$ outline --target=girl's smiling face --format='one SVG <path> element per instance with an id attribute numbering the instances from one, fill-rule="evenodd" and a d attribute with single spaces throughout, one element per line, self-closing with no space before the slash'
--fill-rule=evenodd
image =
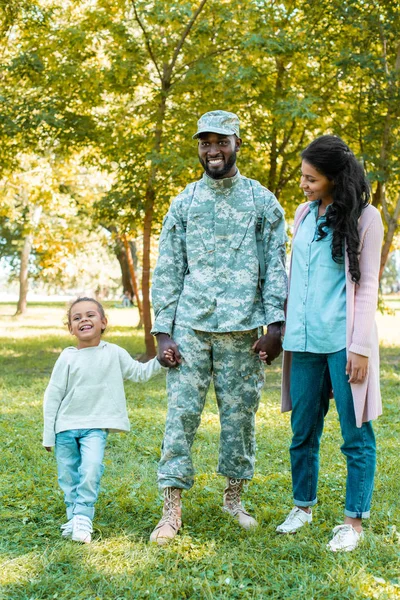
<path id="1" fill-rule="evenodd" d="M 303 159 L 301 167 L 301 175 L 300 186 L 309 201 L 321 200 L 324 205 L 327 205 L 333 202 L 332 192 L 334 185 L 333 181 L 329 179 L 324 175 L 318 171 L 309 163 L 304 160 Z"/>
<path id="2" fill-rule="evenodd" d="M 85 301 L 75 303 L 70 311 L 69 327 L 70 333 L 78 338 L 78 349 L 95 346 L 99 345 L 102 333 L 105 329 L 107 325 L 107 319 L 101 315 L 98 306 L 93 302 Z"/>

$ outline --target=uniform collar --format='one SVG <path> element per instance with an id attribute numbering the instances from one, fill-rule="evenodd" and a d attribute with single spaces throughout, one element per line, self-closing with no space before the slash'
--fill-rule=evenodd
<path id="1" fill-rule="evenodd" d="M 227 190 L 232 188 L 236 186 L 239 181 L 241 177 L 239 170 L 238 169 L 236 173 L 232 178 L 214 179 L 212 178 L 205 173 L 203 174 L 202 181 L 210 188 L 216 190 Z"/>

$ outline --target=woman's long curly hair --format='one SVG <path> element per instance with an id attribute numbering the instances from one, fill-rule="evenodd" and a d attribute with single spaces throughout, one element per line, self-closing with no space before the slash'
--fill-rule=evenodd
<path id="1" fill-rule="evenodd" d="M 338 263 L 343 262 L 344 258 L 343 254 L 344 244 L 346 240 L 350 272 L 352 281 L 358 284 L 361 276 L 359 264 L 359 248 L 360 240 L 358 230 L 358 220 L 364 208 L 369 204 L 370 194 L 370 187 L 363 168 L 349 148 L 340 137 L 330 135 L 324 135 L 311 142 L 301 154 L 301 158 L 334 183 L 332 192 L 333 202 L 326 214 L 325 224 L 320 224 L 318 230 L 318 240 L 326 237 L 327 233 L 324 228 L 329 227 L 333 228 L 332 251 L 332 259 Z"/>

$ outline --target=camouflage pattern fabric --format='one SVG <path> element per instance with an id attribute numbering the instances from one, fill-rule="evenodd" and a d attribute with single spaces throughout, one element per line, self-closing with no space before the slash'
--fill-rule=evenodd
<path id="1" fill-rule="evenodd" d="M 204 174 L 200 181 L 187 186 L 183 192 L 175 198 L 164 220 L 159 246 L 159 257 L 153 277 L 152 296 L 155 319 L 152 333 L 171 333 L 174 323 L 197 330 L 215 332 L 248 331 L 274 322 L 285 321 L 283 308 L 287 290 L 287 281 L 285 269 L 285 249 L 286 237 L 283 211 L 273 194 L 256 181 L 247 179 L 238 172 L 234 177 L 217 180 Z M 259 283 L 259 263 L 256 240 L 257 211 L 254 198 L 263 197 L 264 207 L 263 245 L 266 267 L 266 276 L 261 290 Z"/>
<path id="2" fill-rule="evenodd" d="M 220 417 L 221 428 L 218 473 L 231 478 L 244 479 L 251 479 L 254 472 L 255 450 L 255 415 L 258 408 L 260 394 L 264 379 L 264 368 L 257 354 L 252 351 L 252 346 L 261 333 L 256 330 L 243 332 L 221 333 L 202 332 L 176 325 L 173 331 L 173 338 L 177 343 L 183 358 L 182 364 L 178 368 L 169 370 L 167 377 L 169 404 L 161 459 L 158 471 L 158 480 L 161 488 L 174 487 L 188 489 L 193 485 L 194 471 L 191 456 L 192 445 L 200 420 L 211 378 L 213 379 Z"/>
<path id="3" fill-rule="evenodd" d="M 197 123 L 197 132 L 191 137 L 194 139 L 198 138 L 201 133 L 210 132 L 218 133 L 224 135 L 235 135 L 240 138 L 240 124 L 239 119 L 236 114 L 230 112 L 219 110 L 208 112 L 201 116 Z"/>

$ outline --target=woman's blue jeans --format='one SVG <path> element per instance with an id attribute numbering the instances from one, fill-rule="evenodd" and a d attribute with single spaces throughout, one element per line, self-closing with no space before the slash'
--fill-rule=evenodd
<path id="1" fill-rule="evenodd" d="M 329 396 L 332 386 L 340 423 L 342 436 L 344 441 L 341 449 L 347 460 L 347 474 L 345 515 L 354 518 L 366 518 L 370 516 L 370 506 L 374 483 L 376 460 L 376 451 L 375 438 L 371 422 L 364 423 L 360 429 L 356 426 L 353 400 L 348 377 L 345 373 L 346 361 L 346 349 L 334 353 L 324 354 L 292 352 L 291 387 L 292 408 L 291 421 L 293 436 L 290 450 L 294 505 L 301 507 L 314 506 L 317 502 L 317 490 L 319 466 L 319 451 L 325 416 L 329 408 Z"/>
<path id="2" fill-rule="evenodd" d="M 101 429 L 77 429 L 60 432 L 56 436 L 55 451 L 58 470 L 58 482 L 63 492 L 67 510 L 68 521 L 77 514 L 86 516 L 93 520 L 95 510 L 94 506 L 98 498 L 101 477 L 104 470 L 103 462 L 104 453 L 108 432 Z"/>

